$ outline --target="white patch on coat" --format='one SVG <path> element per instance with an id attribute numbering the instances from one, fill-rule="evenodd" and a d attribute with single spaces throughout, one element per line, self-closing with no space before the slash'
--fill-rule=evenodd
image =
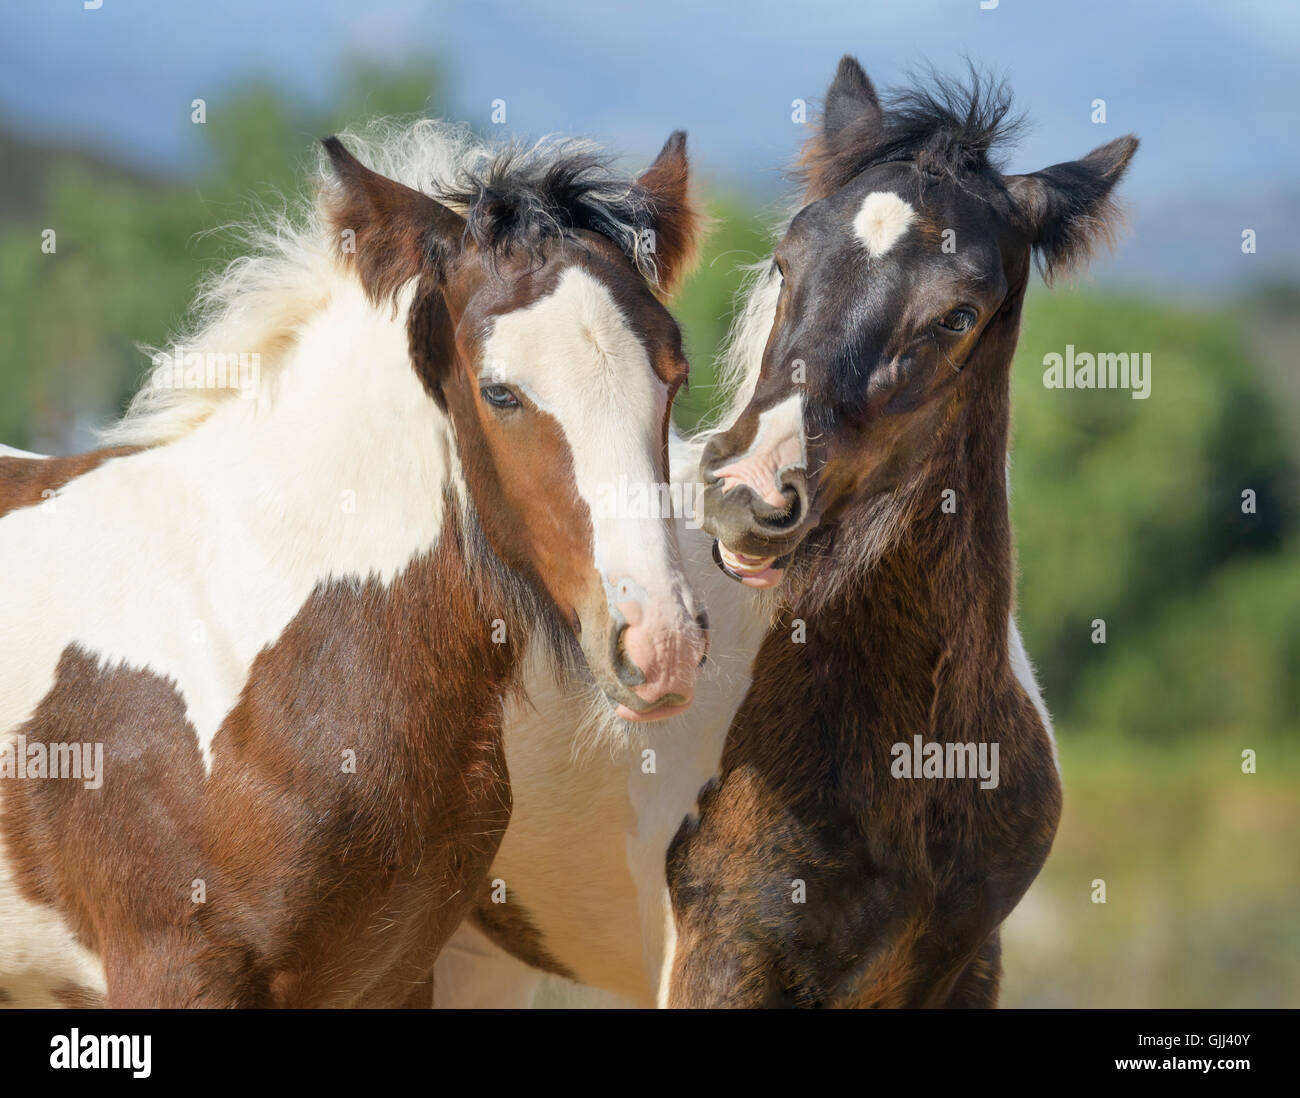
<path id="1" fill-rule="evenodd" d="M 0 837 L 0 986 L 9 996 L 0 1006 L 18 1008 L 55 1008 L 64 1005 L 52 993 L 57 989 L 69 987 L 104 995 L 106 991 L 104 972 L 97 956 L 79 943 L 53 906 L 30 902 L 19 892 L 2 837 Z"/>
<path id="2" fill-rule="evenodd" d="M 529 966 L 501 948 L 470 922 L 465 921 L 444 945 L 437 959 L 437 972 L 433 995 L 433 1006 L 437 1009 L 459 1009 L 488 1008 L 520 1009 L 529 1007 L 544 976 L 542 971 Z"/>
<path id="3" fill-rule="evenodd" d="M 38 460 L 45 460 L 47 455 L 39 454 L 0 444 L 0 459 L 5 457 Z"/>
<path id="4" fill-rule="evenodd" d="M 1050 743 L 1058 771 L 1060 767 L 1052 719 L 1043 699 L 1033 666 L 1026 651 L 1014 614 L 1009 619 L 1008 640 L 1009 660 L 1013 674 L 1030 699 L 1042 722 Z M 1007 497 L 1009 501 L 1012 494 L 1012 454 L 1008 451 L 1005 462 L 1005 479 Z"/>
<path id="5" fill-rule="evenodd" d="M 1052 719 L 1043 699 L 1032 664 L 1025 649 L 1015 617 L 1009 619 L 1008 644 L 1010 665 L 1014 676 L 1030 699 L 1043 725 L 1052 748 L 1053 756 L 1059 771 L 1059 763 Z"/>
<path id="6" fill-rule="evenodd" d="M 663 480 L 651 458 L 660 448 L 659 433 L 667 411 L 668 387 L 654 372 L 647 351 L 614 300 L 608 288 L 583 269 L 574 265 L 564 271 L 552 292 L 523 308 L 497 318 L 483 347 L 480 377 L 484 383 L 512 383 L 558 422 L 571 451 L 575 484 L 592 516 L 594 562 L 610 589 L 629 578 L 652 599 L 687 600 L 667 524 L 661 517 L 632 515 L 617 504 L 624 494 L 620 486 L 653 488 Z"/>
<path id="7" fill-rule="evenodd" d="M 444 523 L 444 486 L 464 498 L 449 423 L 411 369 L 403 315 L 369 305 L 354 278 L 335 286 L 329 308 L 305 326 L 274 387 L 250 401 L 222 401 L 194 428 L 171 443 L 108 461 L 65 485 L 50 501 L 0 517 L 0 667 L 0 741 L 12 739 L 53 685 L 59 656 L 72 643 L 94 656 L 101 667 L 147 671 L 174 685 L 209 769 L 214 736 L 239 697 L 257 654 L 275 641 L 318 586 L 332 581 L 392 583 L 414 557 L 435 547 Z M 45 971 L 54 987 L 84 966 L 85 958 L 50 907 L 33 908 L 16 893 L 7 861 L 0 858 L 0 985 L 17 973 Z M 78 982 L 102 988 L 103 977 Z"/>
<path id="8" fill-rule="evenodd" d="M 330 309 L 307 325 L 271 396 L 222 403 L 194 430 L 170 444 L 109 461 L 68 483 L 45 505 L 15 510 L 0 520 L 0 601 L 7 607 L 0 626 L 0 736 L 26 719 L 53 684 L 57 661 L 68 644 L 77 644 L 107 668 L 122 666 L 151 672 L 175 685 L 209 767 L 213 737 L 241 692 L 255 656 L 276 640 L 317 586 L 332 580 L 375 578 L 389 584 L 416 555 L 436 545 L 443 523 L 443 492 L 455 462 L 449 425 L 410 367 L 403 321 L 369 304 L 354 280 L 337 286 Z"/>
<path id="9" fill-rule="evenodd" d="M 770 592 L 744 591 L 722 575 L 711 558 L 711 540 L 699 530 L 680 530 L 686 578 L 709 611 L 714 637 L 691 711 L 654 726 L 657 776 L 641 775 L 642 742 L 631 738 L 622 753 L 589 754 L 588 744 L 614 742 L 595 727 L 609 719 L 572 684 L 559 683 L 540 660 L 526 673 L 529 701 L 507 707 L 505 742 L 515 810 L 490 874 L 510 881 L 549 953 L 589 988 L 572 990 L 571 1003 L 586 993 L 590 1005 L 601 1005 L 611 992 L 644 1007 L 666 1002 L 676 936 L 664 873 L 667 847 L 684 817 L 695 814 L 698 790 L 716 774 L 726 734 L 750 686 L 753 660 L 770 623 L 773 604 Z M 778 284 L 764 262 L 749 287 L 725 355 L 725 375 L 736 394 L 720 424 L 723 430 L 750 399 L 775 310 Z M 521 968 L 492 995 L 475 993 L 477 951 L 485 980 L 496 980 L 503 968 L 495 945 L 459 952 L 454 964 L 438 959 L 435 981 L 437 999 L 506 1007 L 526 999 L 538 983 Z M 1052 736 L 1052 726 L 1013 616 L 1009 623 L 1008 648 L 1012 669 Z M 704 438 L 686 442 L 670 437 L 673 480 L 694 480 Z M 863 555 L 873 562 L 884 545 Z"/>
<path id="10" fill-rule="evenodd" d="M 724 492 L 739 484 L 745 484 L 761 499 L 773 506 L 784 507 L 787 502 L 780 489 L 780 476 L 789 469 L 807 469 L 807 452 L 802 403 L 802 389 L 759 414 L 754 436 L 745 452 L 728 459 L 727 464 L 709 471 L 723 480 Z"/>
<path id="11" fill-rule="evenodd" d="M 873 258 L 885 255 L 909 227 L 915 215 L 911 205 L 893 192 L 881 191 L 867 195 L 853 221 L 854 232 Z"/>

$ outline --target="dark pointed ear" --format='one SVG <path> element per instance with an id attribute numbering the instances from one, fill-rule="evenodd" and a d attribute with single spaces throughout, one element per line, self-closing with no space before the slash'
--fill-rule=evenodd
<path id="1" fill-rule="evenodd" d="M 340 252 L 353 257 L 363 287 L 374 302 L 391 299 L 404 284 L 425 273 L 440 280 L 462 246 L 465 220 L 432 198 L 370 170 L 350 153 L 336 136 L 322 141 L 339 183 L 328 204 L 329 217 L 338 236 Z"/>
<path id="2" fill-rule="evenodd" d="M 668 139 L 654 162 L 636 182 L 636 187 L 647 200 L 648 236 L 643 232 L 637 246 L 638 264 L 649 270 L 657 287 L 666 296 L 675 292 L 696 264 L 703 228 L 703 220 L 691 197 L 685 132 L 676 130 Z"/>
<path id="3" fill-rule="evenodd" d="M 806 186 L 805 201 L 813 201 L 836 192 L 857 174 L 866 158 L 879 139 L 883 125 L 883 111 L 874 87 L 859 62 L 847 54 L 840 61 L 826 96 L 820 127 L 805 145 L 798 168 Z"/>
<path id="4" fill-rule="evenodd" d="M 854 128 L 878 130 L 882 116 L 882 110 L 874 87 L 861 65 L 853 56 L 845 54 L 841 59 L 825 100 L 822 123 L 823 137 L 832 145 L 841 144 Z"/>
<path id="5" fill-rule="evenodd" d="M 1061 163 L 1032 174 L 1006 177 L 1004 181 L 1017 212 L 1030 234 L 1046 281 L 1087 261 L 1101 244 L 1111 244 L 1119 217 L 1110 194 L 1124 173 L 1140 142 L 1131 134 L 1097 148 L 1080 160 Z"/>

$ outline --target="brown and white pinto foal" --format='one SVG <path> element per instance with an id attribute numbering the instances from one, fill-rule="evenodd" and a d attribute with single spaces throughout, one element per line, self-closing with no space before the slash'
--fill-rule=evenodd
<path id="1" fill-rule="evenodd" d="M 1006 127 L 1008 100 L 1001 88 L 944 86 L 903 92 L 883 107 L 859 64 L 846 56 L 828 92 L 822 125 L 804 155 L 805 201 L 777 248 L 767 288 L 777 297 L 751 400 L 731 427 L 712 438 L 702 454 L 703 520 L 728 571 L 755 587 L 784 583 L 784 610 L 758 652 L 750 691 L 731 728 L 720 771 L 670 849 L 667 868 L 678 934 L 668 1002 L 673 1005 L 790 1006 L 971 1006 L 996 1004 L 1000 975 L 999 927 L 1041 869 L 1054 837 L 1061 797 L 1052 744 L 1010 617 L 1015 579 L 1006 481 L 1010 369 L 1034 252 L 1049 276 L 1082 258 L 1110 222 L 1109 196 L 1137 146 L 1130 136 L 1033 175 L 1001 175 L 989 156 Z M 906 768 L 920 740 L 924 766 Z M 993 759 L 991 781 L 975 772 Z"/>
<path id="2" fill-rule="evenodd" d="M 208 291 L 209 316 L 178 371 L 155 377 L 115 435 L 125 445 L 78 458 L 0 461 L 0 1000 L 18 1004 L 322 1006 L 428 1004 L 433 960 L 473 898 L 509 820 L 511 797 L 501 743 L 502 710 L 529 644 L 549 650 L 564 673 L 595 681 L 624 718 L 655 719 L 688 705 L 706 640 L 668 522 L 607 514 L 595 504 L 607 482 L 663 482 L 669 405 L 686 372 L 677 326 L 651 290 L 671 286 L 695 244 L 683 137 L 675 135 L 639 181 L 616 179 L 583 147 L 564 144 L 494 154 L 454 128 L 424 122 L 369 143 L 372 172 L 331 139 L 319 207 L 305 227 L 279 225 L 260 255 L 240 261 Z M 204 388 L 204 352 L 261 354 L 261 383 L 243 393 Z"/>

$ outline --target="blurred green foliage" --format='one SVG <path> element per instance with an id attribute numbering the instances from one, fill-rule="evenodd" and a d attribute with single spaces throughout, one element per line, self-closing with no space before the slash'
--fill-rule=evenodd
<path id="1" fill-rule="evenodd" d="M 1296 790 L 1300 782 L 1300 742 L 1257 728 L 1241 733 L 1195 734 L 1169 742 L 1145 741 L 1130 735 L 1070 728 L 1058 735 L 1065 791 L 1064 811 L 1054 848 L 1038 880 L 1004 925 L 1003 1004 L 1016 1007 L 1300 1007 L 1300 844 L 1296 844 Z M 1257 751 L 1257 774 L 1242 773 L 1242 749 Z M 1097 880 L 1105 882 L 1105 903 L 1094 902 Z"/>
<path id="2" fill-rule="evenodd" d="M 1013 516 L 1021 571 L 1019 619 L 1057 721 L 1068 802 L 1056 853 L 1008 929 L 1007 1002 L 1052 1004 L 1296 1004 L 1300 877 L 1295 841 L 1300 715 L 1300 535 L 1296 505 L 1297 389 L 1277 383 L 1293 366 L 1263 368 L 1253 334 L 1264 316 L 1259 302 L 1198 307 L 1040 288 L 1029 299 L 1014 374 Z M 182 320 L 200 274 L 231 253 L 218 228 L 299 189 L 319 136 L 381 114 L 436 113 L 438 84 L 427 64 L 388 72 L 357 65 L 327 108 L 288 102 L 269 85 L 251 85 L 209 106 L 206 161 L 192 183 L 142 178 L 68 150 L 41 150 L 0 135 L 7 179 L 0 196 L 0 442 L 65 450 L 124 404 L 148 365 L 138 345 L 163 345 Z M 690 390 L 678 396 L 677 421 L 690 426 L 714 405 L 712 360 L 727 329 L 741 266 L 763 259 L 771 243 L 762 217 L 742 195 L 706 189 L 705 202 L 717 223 L 700 265 L 675 304 L 692 364 Z M 1151 352 L 1151 398 L 1134 401 L 1127 391 L 1051 391 L 1042 385 L 1043 356 L 1080 349 Z M 1108 905 L 1091 904 L 1088 883 L 1098 876 L 1111 882 Z M 1260 774 L 1240 774 L 1240 750 L 1260 749 Z M 57 231 L 57 253 L 42 254 L 41 232 Z M 1106 622 L 1106 644 L 1092 642 L 1094 618 Z M 1256 494 L 1256 514 L 1241 511 L 1245 488 Z M 1273 343 L 1290 351 L 1296 332 L 1287 329 Z"/>
<path id="3" fill-rule="evenodd" d="M 1294 731 L 1300 721 L 1300 621 L 1295 449 L 1300 433 L 1283 431 L 1284 414 L 1243 333 L 1256 317 L 1240 304 L 1210 309 L 1039 288 L 1029 298 L 1014 374 L 1013 514 L 1021 572 L 1020 621 L 1054 712 L 1063 724 L 1095 727 L 1164 740 L 1229 725 Z M 199 276 L 238 247 L 218 231 L 268 203 L 282 205 L 302 190 L 319 136 L 380 115 L 437 112 L 437 69 L 419 63 L 390 72 L 360 62 L 342 79 L 335 103 L 319 108 L 288 101 L 269 84 L 250 84 L 208 106 L 205 165 L 194 184 L 139 178 L 74 154 L 8 155 L 9 171 L 30 173 L 0 228 L 0 438 L 14 445 L 65 448 L 75 424 L 107 418 L 130 397 L 147 364 L 138 347 L 162 344 L 180 326 Z M 706 188 L 703 199 L 714 224 L 700 265 L 674 303 L 692 364 L 690 388 L 677 399 L 676 420 L 691 426 L 716 405 L 713 359 L 724 338 L 743 267 L 761 260 L 771 248 L 769 227 L 745 196 Z M 1076 348 L 1152 353 L 1151 398 L 1135 401 L 1127 391 L 1048 390 L 1042 383 L 1044 354 Z M 57 253 L 41 252 L 41 230 L 57 231 Z M 1106 622 L 1106 644 L 1092 642 L 1094 618 Z M 1242 513 L 1242 490 L 1256 493 L 1256 513 Z"/>
<path id="4" fill-rule="evenodd" d="M 1178 737 L 1193 729 L 1218 727 L 1226 713 L 1250 714 L 1269 729 L 1300 726 L 1294 684 L 1298 669 L 1296 593 L 1300 573 L 1292 544 L 1296 521 L 1294 459 L 1275 399 L 1248 348 L 1239 307 L 1197 310 L 1139 300 L 1040 292 L 1027 301 L 1013 384 L 1012 512 L 1021 569 L 1020 619 L 1026 642 L 1048 688 L 1048 704 L 1063 718 L 1151 737 Z M 1050 390 L 1043 385 L 1043 355 L 1065 352 L 1067 342 L 1079 351 L 1122 350 L 1151 353 L 1151 396 L 1136 401 L 1127 390 Z M 1094 643 L 1092 621 L 1105 621 L 1105 644 Z M 1244 490 L 1255 492 L 1255 513 L 1243 513 Z"/>
<path id="5" fill-rule="evenodd" d="M 682 328 L 684 343 L 690 366 L 688 389 L 679 393 L 674 405 L 674 419 L 684 428 L 690 428 L 717 409 L 720 395 L 715 383 L 715 358 L 722 348 L 731 318 L 733 300 L 742 282 L 744 269 L 768 257 L 774 244 L 771 231 L 743 196 L 712 191 L 703 195 L 711 227 L 699 267 L 681 289 L 671 307 Z"/>

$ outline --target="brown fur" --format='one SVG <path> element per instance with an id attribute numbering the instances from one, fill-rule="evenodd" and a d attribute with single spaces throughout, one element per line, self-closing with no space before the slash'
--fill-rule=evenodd
<path id="1" fill-rule="evenodd" d="M 39 505 L 72 480 L 91 471 L 107 461 L 136 452 L 140 447 L 114 447 L 66 457 L 54 457 L 42 459 L 0 456 L 0 516 L 18 508 Z"/>
<path id="2" fill-rule="evenodd" d="M 675 294 L 684 279 L 695 268 L 705 220 L 691 198 L 685 134 L 679 131 L 671 136 L 652 165 L 637 181 L 637 187 L 650 196 L 655 220 L 654 254 L 660 291 L 667 297 Z"/>
<path id="3" fill-rule="evenodd" d="M 471 917 L 474 924 L 490 938 L 514 957 L 538 970 L 570 979 L 575 979 L 574 974 L 550 954 L 526 907 L 510 890 L 504 903 L 494 902 L 491 898 L 491 882 L 485 882 Z"/>
<path id="4" fill-rule="evenodd" d="M 957 427 L 931 462 L 919 494 L 924 510 L 858 586 L 837 584 L 840 594 L 824 605 L 816 594 L 837 568 L 834 552 L 818 560 L 789 609 L 768 635 L 755 662 L 755 683 L 731 728 L 718 783 L 701 796 L 699 821 L 686 824 L 670 851 L 669 876 L 679 934 L 671 992 L 673 1005 L 919 1006 L 945 1004 L 960 985 L 962 1000 L 996 1001 L 995 952 L 963 979 L 1036 874 L 1050 847 L 1060 809 L 1060 790 L 1047 733 L 1007 662 L 1007 623 L 1011 600 L 1012 553 L 1003 475 L 1008 416 L 1004 396 L 1011 347 L 1004 343 L 982 358 L 983 384 L 957 412 Z M 965 780 L 900 780 L 890 776 L 891 746 L 920 734 L 927 742 L 1000 743 L 1000 785 L 991 791 Z M 958 514 L 940 513 L 941 490 L 957 489 Z M 837 541 L 853 539 L 854 514 L 846 514 L 835 533 Z M 794 880 L 807 882 L 807 905 L 790 903 Z M 791 643 L 793 619 L 807 621 L 806 644 Z"/>
<path id="5" fill-rule="evenodd" d="M 703 525 L 733 551 L 776 560 L 786 568 L 786 608 L 759 650 L 752 687 L 730 730 L 718 779 L 701 793 L 698 817 L 684 823 L 668 853 L 668 877 L 678 932 L 669 1003 L 681 1006 L 992 1006 L 997 1000 L 1000 960 L 998 928 L 1036 876 L 1050 850 L 1062 804 L 1049 733 L 1011 668 L 1007 644 L 1015 570 L 1005 481 L 1011 368 L 1033 251 L 1049 272 L 1082 259 L 1103 233 L 1112 190 L 1137 145 L 1131 137 L 1031 176 L 1000 177 L 987 154 L 1008 129 L 1009 101 L 1002 87 L 940 85 L 896 96 L 885 111 L 856 60 L 844 58 L 828 93 L 822 128 L 810 141 L 802 164 L 808 199 L 774 253 L 783 284 L 752 400 L 730 429 L 712 436 L 703 453 Z M 805 366 L 800 384 L 808 467 L 780 471 L 781 509 L 715 475 L 753 439 L 759 415 L 795 394 L 792 361 Z M 999 785 L 985 790 L 977 779 L 894 777 L 893 746 L 928 743 L 1000 746 Z M 882 255 L 868 255 L 846 230 L 869 193 L 894 192 L 912 205 L 918 224 Z M 957 253 L 941 254 L 933 225 L 955 228 Z M 795 903 L 796 881 L 806 888 L 806 903 Z"/>
<path id="6" fill-rule="evenodd" d="M 490 621 L 508 615 L 508 638 L 525 638 L 528 626 L 466 579 L 478 571 L 453 522 L 439 545 L 388 588 L 342 584 L 318 589 L 276 644 L 259 654 L 239 702 L 216 736 L 212 774 L 206 778 L 181 700 L 170 685 L 143 671 L 98 668 L 94 658 L 71 647 L 62 657 L 55 686 L 22 731 L 30 741 L 95 737 L 105 744 L 105 785 L 93 792 L 74 782 L 18 782 L 6 799 L 6 837 L 28 897 L 58 906 L 83 942 L 101 955 L 108 973 L 109 1005 L 398 1006 L 430 973 L 438 948 L 464 916 L 509 819 L 510 795 L 500 740 L 500 693 L 509 689 L 521 642 L 491 643 Z M 195 880 L 205 881 L 206 903 L 190 899 Z M 344 773 L 344 751 L 355 751 L 356 773 Z M 431 668 L 442 671 L 432 690 Z"/>

